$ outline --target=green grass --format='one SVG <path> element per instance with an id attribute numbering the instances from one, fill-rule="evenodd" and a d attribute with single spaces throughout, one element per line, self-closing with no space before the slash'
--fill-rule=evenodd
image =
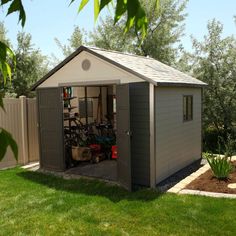
<path id="1" fill-rule="evenodd" d="M 79 235 L 140 235 L 144 236 L 153 235 L 224 235 L 236 235 L 236 200 L 224 199 L 218 199 L 196 196 L 180 196 L 172 194 L 158 194 L 157 192 L 149 190 L 141 190 L 133 193 L 129 193 L 122 189 L 116 186 L 109 186 L 104 183 L 98 181 L 82 180 L 65 180 L 61 178 L 46 175 L 39 173 L 25 171 L 21 169 L 17 168 L 15 169 L 0 171 L 0 235 Z"/>

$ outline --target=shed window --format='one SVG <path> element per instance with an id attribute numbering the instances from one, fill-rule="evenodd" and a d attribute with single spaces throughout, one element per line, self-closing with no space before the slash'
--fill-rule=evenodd
<path id="1" fill-rule="evenodd" d="M 189 121 L 193 119 L 193 96 L 191 95 L 184 95 L 183 98 L 183 120 L 185 121 Z"/>

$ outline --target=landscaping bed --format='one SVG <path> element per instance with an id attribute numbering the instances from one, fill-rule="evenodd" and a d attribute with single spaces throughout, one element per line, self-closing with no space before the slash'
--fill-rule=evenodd
<path id="1" fill-rule="evenodd" d="M 231 163 L 233 164 L 233 170 L 230 174 L 228 179 L 224 180 L 220 180 L 213 176 L 211 169 L 210 169 L 203 174 L 198 177 L 185 187 L 185 189 L 196 190 L 204 191 L 209 192 L 225 193 L 232 194 L 236 194 L 236 189 L 232 189 L 227 186 L 230 184 L 236 183 L 236 161 L 235 161 Z"/>

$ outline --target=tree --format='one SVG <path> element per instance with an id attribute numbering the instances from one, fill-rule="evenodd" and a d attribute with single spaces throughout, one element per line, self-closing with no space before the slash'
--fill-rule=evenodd
<path id="1" fill-rule="evenodd" d="M 107 16 L 105 20 L 101 20 L 97 27 L 96 27 L 94 31 L 89 34 L 90 38 L 89 45 L 110 50 L 130 52 L 133 51 L 132 48 L 132 42 L 134 38 L 132 33 L 130 31 L 125 34 L 124 33 L 124 28 L 125 20 L 123 20 L 119 21 L 115 26 L 113 23 L 113 19 L 111 16 Z"/>
<path id="2" fill-rule="evenodd" d="M 236 117 L 236 69 L 235 65 L 236 59 L 236 39 L 233 37 L 222 38 L 223 25 L 220 22 L 213 20 L 208 23 L 208 35 L 205 36 L 203 42 L 193 41 L 195 60 L 193 72 L 195 77 L 207 83 L 208 87 L 204 91 L 204 130 L 206 134 L 209 128 L 212 128 L 216 130 L 218 136 L 225 138 L 230 134 L 230 135 L 235 137 Z"/>
<path id="3" fill-rule="evenodd" d="M 111 49 L 121 51 L 126 51 L 145 56 L 150 56 L 163 62 L 169 64 L 173 64 L 176 60 L 178 48 L 176 45 L 180 40 L 180 38 L 183 34 L 184 27 L 183 22 L 186 16 L 183 12 L 186 6 L 186 1 L 170 0 L 161 0 L 159 10 L 155 9 L 156 0 L 148 1 L 141 0 L 141 2 L 146 13 L 148 21 L 147 28 L 147 36 L 143 39 L 140 33 L 133 29 L 126 34 L 124 34 L 122 29 L 124 28 L 126 22 L 125 18 L 121 19 L 114 27 L 112 17 L 108 17 L 96 28 L 94 32 L 90 34 L 91 40 L 90 44 L 107 49 Z"/>
<path id="4" fill-rule="evenodd" d="M 100 13 L 103 9 L 104 7 L 109 5 L 110 3 L 115 6 L 114 23 L 115 25 L 125 14 L 126 18 L 126 21 L 124 29 L 126 33 L 127 32 L 133 27 L 134 27 L 136 32 L 139 32 L 142 36 L 142 38 L 145 38 L 147 31 L 147 25 L 148 21 L 145 10 L 142 5 L 140 0 L 116 0 L 118 1 L 112 0 L 94 0 L 94 15 L 95 21 Z M 81 0 L 80 5 L 78 10 L 79 12 L 86 6 L 89 1 L 90 0 Z M 159 9 L 159 1 L 161 0 L 155 0 L 155 5 L 153 6 L 155 9 Z M 72 3 L 76 0 L 71 0 L 71 4 Z"/>
<path id="5" fill-rule="evenodd" d="M 68 45 L 66 44 L 61 43 L 59 39 L 57 38 L 55 38 L 55 41 L 57 45 L 61 51 L 64 57 L 67 57 L 80 46 L 84 44 L 85 40 L 84 34 L 85 36 L 86 34 L 87 33 L 83 30 L 80 30 L 79 26 L 75 26 L 74 29 L 74 30 L 71 36 L 68 40 L 69 44 Z M 53 53 L 53 56 L 55 63 L 52 64 L 58 64 L 60 61 Z"/>
<path id="6" fill-rule="evenodd" d="M 10 41 L 7 37 L 7 31 L 5 27 L 4 22 L 0 22 L 0 41 L 6 43 L 4 44 L 10 45 Z"/>
<path id="7" fill-rule="evenodd" d="M 143 41 L 137 32 L 136 33 L 137 40 L 135 48 L 139 49 L 134 52 L 146 56 L 150 56 L 163 62 L 170 65 L 175 63 L 178 52 L 178 43 L 180 42 L 180 38 L 183 36 L 184 26 L 183 22 L 184 22 L 186 15 L 183 11 L 185 10 L 187 2 L 186 0 L 181 1 L 177 0 L 160 0 L 160 8 L 159 12 L 155 15 L 154 1 L 144 1 L 144 8 L 147 13 L 148 22 L 147 31 L 147 35 Z"/>
<path id="8" fill-rule="evenodd" d="M 16 64 L 16 68 L 15 72 L 13 72 L 11 84 L 9 82 L 7 88 L 6 86 L 6 91 L 10 93 L 15 93 L 17 97 L 23 95 L 29 97 L 33 94 L 30 89 L 33 84 L 47 73 L 48 69 L 48 64 L 46 61 L 46 57 L 42 55 L 39 49 L 33 49 L 32 39 L 31 35 L 24 32 L 19 32 L 17 36 L 17 44 L 18 42 L 17 48 L 15 52 L 16 59 L 18 63 Z"/>

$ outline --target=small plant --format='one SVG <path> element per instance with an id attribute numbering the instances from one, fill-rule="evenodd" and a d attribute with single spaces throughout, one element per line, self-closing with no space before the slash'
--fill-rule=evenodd
<path id="1" fill-rule="evenodd" d="M 227 139 L 225 143 L 224 142 L 225 150 L 225 157 L 227 157 L 231 159 L 234 154 L 234 150 L 235 146 L 236 143 L 234 139 L 233 140 L 230 134 L 228 136 L 227 134 Z"/>
<path id="2" fill-rule="evenodd" d="M 208 154 L 210 153 L 206 154 L 205 155 L 205 156 L 210 166 L 213 173 L 216 178 L 221 180 L 226 179 L 227 179 L 230 173 L 233 169 L 233 167 L 229 159 L 225 156 L 222 157 L 219 155 Z"/>

